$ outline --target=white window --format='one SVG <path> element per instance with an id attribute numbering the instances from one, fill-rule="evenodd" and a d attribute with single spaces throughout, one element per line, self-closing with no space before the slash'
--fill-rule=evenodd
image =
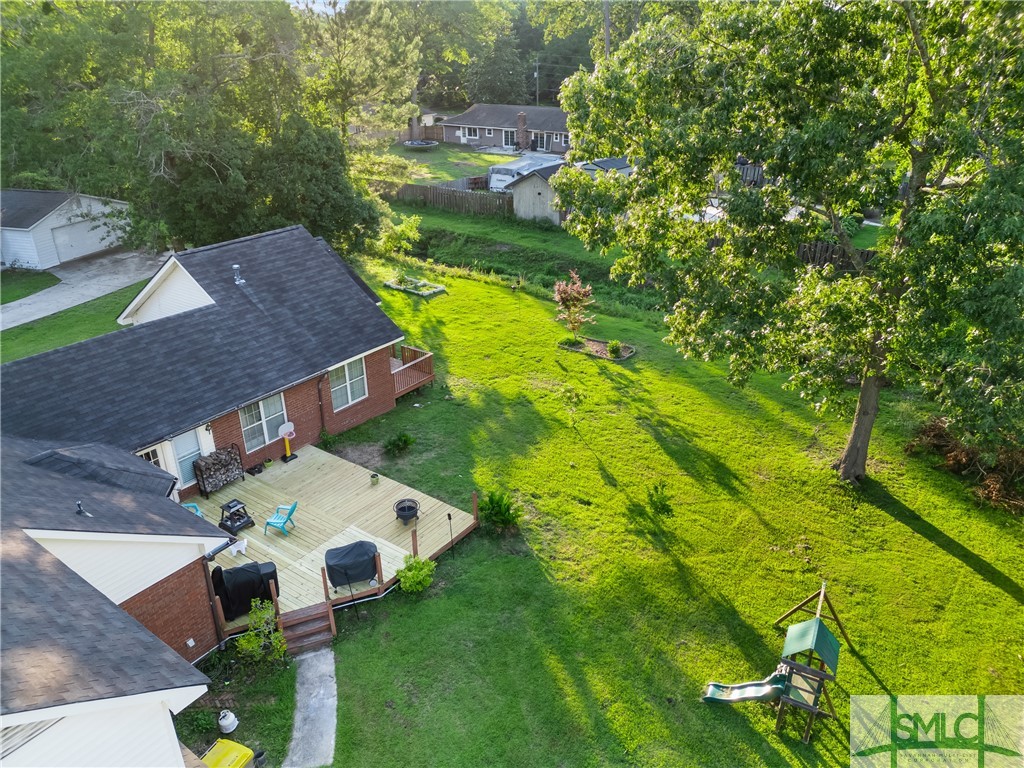
<path id="1" fill-rule="evenodd" d="M 178 468 L 179 487 L 185 487 L 195 482 L 195 476 L 193 463 L 201 454 L 199 439 L 195 429 L 175 437 L 171 440 Z M 155 450 L 147 453 L 155 453 Z"/>
<path id="2" fill-rule="evenodd" d="M 280 426 L 286 422 L 286 418 L 283 395 L 279 393 L 244 407 L 240 411 L 240 417 L 246 452 L 250 453 L 278 439 L 278 433 Z"/>
<path id="3" fill-rule="evenodd" d="M 161 466 L 160 459 L 158 450 L 154 446 L 154 448 L 138 453 L 139 457 L 149 462 L 160 469 Z"/>
<path id="4" fill-rule="evenodd" d="M 479 139 L 479 127 L 468 127 L 465 129 L 466 133 L 466 137 L 472 139 Z"/>
<path id="5" fill-rule="evenodd" d="M 505 129 L 503 132 L 503 145 L 506 147 L 514 147 L 517 145 L 516 136 L 516 131 L 512 130 Z"/>
<path id="6" fill-rule="evenodd" d="M 330 370 L 331 393 L 334 410 L 337 411 L 367 396 L 367 390 L 364 360 L 361 358 Z"/>
<path id="7" fill-rule="evenodd" d="M 487 128 L 485 133 L 487 137 L 493 137 L 493 129 L 491 128 Z"/>

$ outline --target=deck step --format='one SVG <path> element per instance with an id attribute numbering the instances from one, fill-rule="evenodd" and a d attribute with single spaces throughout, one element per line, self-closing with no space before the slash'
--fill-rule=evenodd
<path id="1" fill-rule="evenodd" d="M 289 644 L 293 641 L 304 637 L 326 631 L 330 634 L 330 624 L 326 617 L 321 621 L 310 621 L 288 627 L 284 632 L 286 640 Z"/>
<path id="2" fill-rule="evenodd" d="M 325 603 L 321 603 L 281 614 L 279 618 L 283 628 L 303 623 L 312 619 L 327 621 L 327 616 L 326 612 L 327 608 Z"/>
<path id="3" fill-rule="evenodd" d="M 328 645 L 332 642 L 333 638 L 329 627 L 315 634 L 308 635 L 294 640 L 288 639 L 287 644 L 288 652 L 293 655 L 308 650 Z"/>

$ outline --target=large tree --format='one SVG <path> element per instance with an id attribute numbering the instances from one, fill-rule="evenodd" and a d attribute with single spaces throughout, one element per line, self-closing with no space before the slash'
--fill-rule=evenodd
<path id="1" fill-rule="evenodd" d="M 526 66 L 519 49 L 519 40 L 513 32 L 496 39 L 491 48 L 472 61 L 467 70 L 467 92 L 469 99 L 475 103 L 508 104 L 522 104 L 527 100 L 526 81 Z"/>
<path id="2" fill-rule="evenodd" d="M 789 384 L 819 405 L 852 409 L 852 425 L 846 449 L 835 465 L 843 478 L 856 482 L 865 476 L 869 441 L 884 381 L 917 385 L 933 396 L 958 432 L 983 448 L 1024 442 L 1024 108 L 1024 6 L 1010 3 L 756 3 L 702 4 L 697 21 L 670 16 L 645 27 L 592 75 L 577 75 L 562 93 L 570 115 L 574 159 L 626 155 L 637 167 L 635 175 L 591 178 L 569 170 L 557 184 L 563 203 L 573 208 L 567 225 L 590 245 L 623 250 L 614 271 L 635 283 L 654 283 L 665 297 L 670 341 L 688 356 L 729 359 L 731 380 L 741 384 L 757 368 L 789 372 Z M 892 233 L 869 261 L 853 247 L 842 220 L 868 206 L 882 208 Z M 808 267 L 796 257 L 799 244 L 815 238 L 825 220 L 846 256 L 847 269 Z M 734 162 L 740 154 L 764 166 L 764 188 L 744 187 Z M 728 216 L 711 225 L 696 216 L 717 195 Z M 856 399 L 847 385 L 858 381 Z"/>

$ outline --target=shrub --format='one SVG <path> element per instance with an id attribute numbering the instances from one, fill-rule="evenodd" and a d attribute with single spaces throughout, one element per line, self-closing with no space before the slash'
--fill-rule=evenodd
<path id="1" fill-rule="evenodd" d="M 342 437 L 341 434 L 332 434 L 323 428 L 320 433 L 318 446 L 323 450 L 330 452 L 334 450 L 341 441 Z"/>
<path id="2" fill-rule="evenodd" d="M 238 638 L 236 649 L 237 656 L 243 663 L 253 666 L 258 666 L 283 659 L 286 651 L 286 645 L 283 633 L 278 628 L 273 602 L 266 600 L 253 599 L 249 615 L 249 631 Z"/>
<path id="3" fill-rule="evenodd" d="M 652 513 L 662 516 L 671 516 L 673 512 L 669 496 L 666 489 L 667 485 L 664 480 L 660 480 L 651 485 L 647 490 L 648 505 Z"/>
<path id="4" fill-rule="evenodd" d="M 414 594 L 419 593 L 429 588 L 433 580 L 433 574 L 436 567 L 436 562 L 409 554 L 405 556 L 404 567 L 396 573 L 402 590 Z"/>
<path id="5" fill-rule="evenodd" d="M 612 340 L 607 343 L 607 351 L 610 357 L 615 358 L 619 358 L 622 353 L 621 343 L 617 340 Z"/>
<path id="6" fill-rule="evenodd" d="M 497 491 L 489 491 L 479 503 L 479 511 L 484 520 L 499 528 L 512 528 L 518 525 L 523 515 L 522 511 L 516 503 L 512 495 L 507 492 Z"/>
<path id="7" fill-rule="evenodd" d="M 406 451 L 416 440 L 404 431 L 386 441 L 384 445 L 384 451 L 388 456 L 393 458 Z"/>

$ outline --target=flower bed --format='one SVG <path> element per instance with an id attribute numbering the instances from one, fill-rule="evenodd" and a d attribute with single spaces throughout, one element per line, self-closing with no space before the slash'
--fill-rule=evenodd
<path id="1" fill-rule="evenodd" d="M 564 350 L 579 352 L 604 359 L 617 361 L 626 359 L 636 354 L 636 349 L 624 343 L 620 344 L 620 353 L 617 357 L 611 355 L 608 351 L 608 341 L 584 337 L 575 343 L 568 341 L 560 342 L 558 346 Z"/>

